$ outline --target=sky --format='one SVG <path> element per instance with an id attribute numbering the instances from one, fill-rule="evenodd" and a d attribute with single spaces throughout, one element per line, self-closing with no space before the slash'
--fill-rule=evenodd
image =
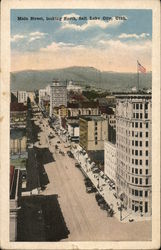
<path id="1" fill-rule="evenodd" d="M 102 71 L 131 72 L 136 72 L 137 68 L 137 60 L 149 71 L 151 71 L 152 37 L 152 10 L 119 10 L 83 9 L 53 9 L 33 10 L 29 9 L 21 10 L 11 10 L 11 71 L 17 71 L 30 69 L 35 70 L 40 70 L 64 68 L 74 66 L 87 66 L 94 67 Z M 40 18 L 40 20 L 31 20 L 32 17 Z M 18 17 L 24 18 L 27 20 L 18 20 Z"/>

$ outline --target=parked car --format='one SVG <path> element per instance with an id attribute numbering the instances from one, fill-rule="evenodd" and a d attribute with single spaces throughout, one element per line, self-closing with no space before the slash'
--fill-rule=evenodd
<path id="1" fill-rule="evenodd" d="M 74 158 L 74 157 L 71 151 L 67 151 L 67 155 L 72 158 Z"/>
<path id="2" fill-rule="evenodd" d="M 80 168 L 80 164 L 79 163 L 75 163 L 75 167 Z"/>

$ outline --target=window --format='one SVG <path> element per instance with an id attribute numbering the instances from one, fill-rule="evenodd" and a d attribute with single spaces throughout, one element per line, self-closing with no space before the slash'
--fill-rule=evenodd
<path id="1" fill-rule="evenodd" d="M 132 126 L 134 129 L 134 122 L 132 122 Z"/>
<path id="2" fill-rule="evenodd" d="M 132 168 L 132 173 L 134 173 L 134 168 Z"/>
<path id="3" fill-rule="evenodd" d="M 99 144 L 97 143 L 99 142 L 95 141 L 95 145 Z"/>
<path id="4" fill-rule="evenodd" d="M 142 104 L 140 104 L 140 109 L 142 109 Z"/>
<path id="5" fill-rule="evenodd" d="M 148 109 L 148 103 L 145 103 L 145 109 Z"/>
<path id="6" fill-rule="evenodd" d="M 142 113 L 140 113 L 140 119 L 142 119 Z"/>
<path id="7" fill-rule="evenodd" d="M 140 141 L 140 147 L 142 147 L 142 141 Z"/>
<path id="8" fill-rule="evenodd" d="M 148 166 L 148 160 L 145 161 L 146 166 Z"/>
<path id="9" fill-rule="evenodd" d="M 149 212 L 148 211 L 148 202 L 145 202 L 145 213 Z"/>
<path id="10" fill-rule="evenodd" d="M 148 197 L 148 191 L 145 191 L 145 197 Z"/>
<path id="11" fill-rule="evenodd" d="M 148 141 L 146 141 L 146 147 L 148 147 Z"/>
<path id="12" fill-rule="evenodd" d="M 138 178 L 135 178 L 135 184 L 138 184 Z"/>
<path id="13" fill-rule="evenodd" d="M 139 113 L 136 113 L 136 117 L 138 120 L 139 116 Z"/>
<path id="14" fill-rule="evenodd" d="M 146 128 L 148 128 L 148 123 L 146 123 Z"/>
<path id="15" fill-rule="evenodd" d="M 132 177 L 132 183 L 134 183 L 134 177 Z"/>
<path id="16" fill-rule="evenodd" d="M 132 150 L 132 155 L 134 155 L 134 150 Z"/>
<path id="17" fill-rule="evenodd" d="M 135 146 L 138 146 L 138 141 L 135 141 Z"/>
<path id="18" fill-rule="evenodd" d="M 148 151 L 146 149 L 146 156 L 148 156 Z"/>
<path id="19" fill-rule="evenodd" d="M 148 185 L 148 178 L 146 178 L 146 185 Z"/>
<path id="20" fill-rule="evenodd" d="M 135 196 L 138 196 L 138 190 L 135 190 Z"/>
<path id="21" fill-rule="evenodd" d="M 133 118 L 135 118 L 135 113 L 133 113 Z"/>
<path id="22" fill-rule="evenodd" d="M 140 156 L 142 156 L 142 150 L 140 150 Z"/>
<path id="23" fill-rule="evenodd" d="M 134 146 L 134 140 L 132 140 L 132 146 Z"/>
<path id="24" fill-rule="evenodd" d="M 132 136 L 134 136 L 134 131 L 132 131 Z"/>
<path id="25" fill-rule="evenodd" d="M 132 189 L 132 195 L 134 195 L 134 189 Z"/>
<path id="26" fill-rule="evenodd" d="M 142 137 L 142 132 L 140 132 L 140 137 Z"/>
<path id="27" fill-rule="evenodd" d="M 140 174 L 142 174 L 142 169 L 140 169 Z"/>
<path id="28" fill-rule="evenodd" d="M 132 159 L 132 164 L 134 164 L 134 159 Z"/>
<path id="29" fill-rule="evenodd" d="M 135 122 L 135 128 L 138 128 L 138 122 Z"/>
<path id="30" fill-rule="evenodd" d="M 133 109 L 135 109 L 135 104 L 133 104 Z"/>
<path id="31" fill-rule="evenodd" d="M 138 153 L 138 150 L 135 150 L 135 154 L 137 157 Z"/>
<path id="32" fill-rule="evenodd" d="M 148 137 L 148 132 L 146 132 L 146 137 Z"/>
<path id="33" fill-rule="evenodd" d="M 142 185 L 142 178 L 140 178 L 140 185 Z"/>
<path id="34" fill-rule="evenodd" d="M 139 109 L 139 104 L 136 104 L 136 109 Z"/>
<path id="35" fill-rule="evenodd" d="M 138 174 L 138 170 L 139 169 L 135 168 L 135 174 Z"/>
<path id="36" fill-rule="evenodd" d="M 142 165 L 142 160 L 140 160 L 140 165 Z"/>
<path id="37" fill-rule="evenodd" d="M 147 176 L 148 174 L 148 169 L 145 170 L 146 174 Z"/>
<path id="38" fill-rule="evenodd" d="M 140 128 L 142 128 L 142 123 L 140 123 Z"/>
<path id="39" fill-rule="evenodd" d="M 142 197 L 143 193 L 142 191 L 143 190 L 139 191 L 140 196 Z"/>
<path id="40" fill-rule="evenodd" d="M 148 119 L 148 113 L 145 113 L 145 119 Z"/>
<path id="41" fill-rule="evenodd" d="M 135 165 L 138 165 L 138 159 L 135 159 Z"/>

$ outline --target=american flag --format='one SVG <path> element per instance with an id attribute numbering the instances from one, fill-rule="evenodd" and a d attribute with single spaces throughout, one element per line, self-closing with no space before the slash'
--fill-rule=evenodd
<path id="1" fill-rule="evenodd" d="M 146 68 L 142 66 L 139 62 L 138 60 L 137 63 L 138 73 L 140 70 L 140 72 L 145 74 L 146 72 Z"/>

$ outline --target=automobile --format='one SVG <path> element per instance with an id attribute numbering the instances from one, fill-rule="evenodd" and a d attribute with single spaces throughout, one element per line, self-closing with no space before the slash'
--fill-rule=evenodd
<path id="1" fill-rule="evenodd" d="M 92 186 L 87 186 L 86 188 L 86 192 L 89 193 L 95 192 L 92 190 L 94 190 Z"/>
<path id="2" fill-rule="evenodd" d="M 80 164 L 79 163 L 75 163 L 75 167 L 80 168 Z"/>
<path id="3" fill-rule="evenodd" d="M 117 198 L 117 194 L 115 193 L 113 193 L 113 195 L 116 199 Z"/>
<path id="4" fill-rule="evenodd" d="M 100 173 L 100 170 L 99 169 L 95 169 L 91 171 L 94 173 Z"/>
<path id="5" fill-rule="evenodd" d="M 67 155 L 72 158 L 74 158 L 74 157 L 71 151 L 67 151 Z"/>

